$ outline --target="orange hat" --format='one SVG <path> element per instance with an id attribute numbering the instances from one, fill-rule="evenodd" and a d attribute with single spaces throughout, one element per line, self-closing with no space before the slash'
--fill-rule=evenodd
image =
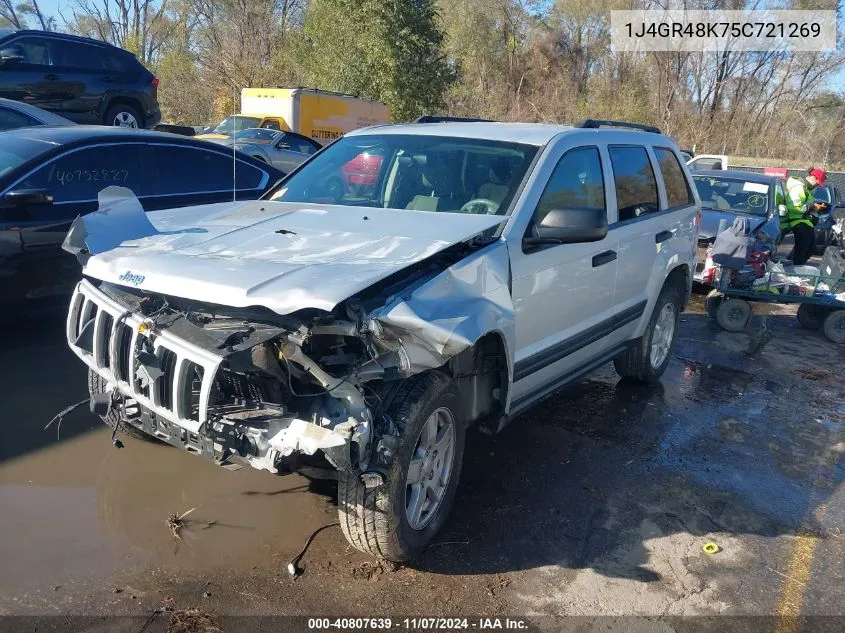
<path id="1" fill-rule="evenodd" d="M 817 180 L 820 185 L 823 185 L 826 177 L 826 173 L 824 170 L 816 168 L 812 168 L 808 170 L 808 175 L 814 176 Z"/>

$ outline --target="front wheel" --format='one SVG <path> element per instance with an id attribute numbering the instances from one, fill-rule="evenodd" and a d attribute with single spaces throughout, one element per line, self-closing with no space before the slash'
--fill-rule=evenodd
<path id="1" fill-rule="evenodd" d="M 435 536 L 446 520 L 453 504 L 463 457 L 465 437 L 465 422 L 462 418 L 461 402 L 451 379 L 440 372 L 428 372 L 407 380 L 388 408 L 388 415 L 401 430 L 399 445 L 389 465 L 383 486 L 366 489 L 356 471 L 341 471 L 339 485 L 339 520 L 345 536 L 354 547 L 373 556 L 395 562 L 405 562 L 419 555 Z"/>
<path id="2" fill-rule="evenodd" d="M 614 366 L 619 376 L 645 382 L 654 382 L 659 380 L 668 365 L 677 336 L 681 309 L 683 302 L 682 290 L 675 284 L 664 285 L 655 305 L 647 328 L 642 338 L 637 341 L 622 355 L 615 359 Z"/>

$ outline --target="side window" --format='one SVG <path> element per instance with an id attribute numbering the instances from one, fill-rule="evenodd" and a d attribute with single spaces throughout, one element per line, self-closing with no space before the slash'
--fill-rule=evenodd
<path id="1" fill-rule="evenodd" d="M 12 109 L 0 108 L 0 130 L 7 130 L 36 125 L 39 125 L 38 121 L 22 113 Z"/>
<path id="2" fill-rule="evenodd" d="M 46 39 L 38 37 L 23 37 L 14 40 L 9 47 L 17 52 L 23 57 L 22 64 L 45 66 L 51 65 L 50 56 L 49 44 Z"/>
<path id="3" fill-rule="evenodd" d="M 46 189 L 53 195 L 55 203 L 96 201 L 100 191 L 109 186 L 126 187 L 138 196 L 147 195 L 147 185 L 151 180 L 145 157 L 145 147 L 140 144 L 114 144 L 116 145 L 97 146 L 65 153 L 27 176 L 15 189 Z"/>
<path id="4" fill-rule="evenodd" d="M 601 162 L 598 147 L 580 147 L 568 151 L 558 162 L 541 196 L 534 214 L 533 223 L 539 223 L 549 211 L 558 208 L 581 209 L 587 210 L 596 209 L 605 209 L 604 185 Z"/>
<path id="5" fill-rule="evenodd" d="M 689 186 L 680 164 L 674 152 L 667 148 L 655 148 L 655 152 L 665 185 L 668 205 L 669 209 L 691 204 L 693 201 L 693 197 Z"/>
<path id="6" fill-rule="evenodd" d="M 53 56 L 53 65 L 76 71 L 103 71 L 103 62 L 101 56 L 105 54 L 105 50 L 100 47 L 64 40 L 56 40 L 52 42 Z"/>
<path id="7" fill-rule="evenodd" d="M 776 207 L 782 204 L 785 204 L 786 200 L 785 192 L 782 181 L 779 181 L 776 186 L 775 191 L 775 205 Z"/>
<path id="8" fill-rule="evenodd" d="M 316 150 L 308 141 L 295 135 L 289 134 L 285 134 L 277 144 L 277 148 L 281 149 L 285 149 L 296 152 L 307 154 L 313 154 Z"/>
<path id="9" fill-rule="evenodd" d="M 260 126 L 265 129 L 277 130 L 281 130 L 280 124 L 275 120 L 267 120 Z"/>
<path id="10" fill-rule="evenodd" d="M 182 195 L 212 192 L 229 191 L 233 189 L 233 157 L 229 154 L 225 154 L 207 150 L 179 145 L 157 144 L 149 147 L 154 153 L 159 175 L 156 184 L 156 193 L 164 195 Z M 235 165 L 235 177 L 238 190 L 252 190 L 260 188 L 267 172 L 237 159 Z"/>
<path id="11" fill-rule="evenodd" d="M 100 57 L 104 69 L 109 72 L 116 72 L 120 73 L 129 71 L 131 67 L 131 62 L 127 56 L 117 53 L 110 53 L 106 54 L 103 52 Z"/>
<path id="12" fill-rule="evenodd" d="M 614 177 L 618 211 L 618 221 L 622 222 L 636 218 L 659 211 L 658 192 L 654 172 L 646 149 L 641 146 L 609 146 L 609 151 Z"/>

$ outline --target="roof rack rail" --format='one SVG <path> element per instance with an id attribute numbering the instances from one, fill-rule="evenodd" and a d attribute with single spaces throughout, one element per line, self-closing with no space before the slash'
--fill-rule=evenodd
<path id="1" fill-rule="evenodd" d="M 470 117 L 457 117 L 433 115 L 426 115 L 418 117 L 413 123 L 432 123 L 455 122 L 494 122 L 490 120 Z"/>
<path id="2" fill-rule="evenodd" d="M 657 127 L 648 125 L 630 122 L 594 119 L 585 119 L 574 125 L 575 128 L 596 129 L 603 127 L 616 127 L 633 129 L 658 134 L 662 134 L 661 130 Z"/>

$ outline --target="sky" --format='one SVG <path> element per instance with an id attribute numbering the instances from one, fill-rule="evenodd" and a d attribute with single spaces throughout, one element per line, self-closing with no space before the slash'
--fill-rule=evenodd
<path id="1" fill-rule="evenodd" d="M 67 0 L 38 0 L 40 7 L 45 14 L 55 16 L 58 22 L 60 20 L 59 15 L 59 9 L 63 10 L 66 16 L 69 17 L 71 3 Z M 839 92 L 845 92 L 845 67 L 842 70 L 828 78 L 828 85 L 830 89 Z M 546 7 L 552 3 L 552 0 L 538 0 L 538 7 L 541 11 Z"/>

